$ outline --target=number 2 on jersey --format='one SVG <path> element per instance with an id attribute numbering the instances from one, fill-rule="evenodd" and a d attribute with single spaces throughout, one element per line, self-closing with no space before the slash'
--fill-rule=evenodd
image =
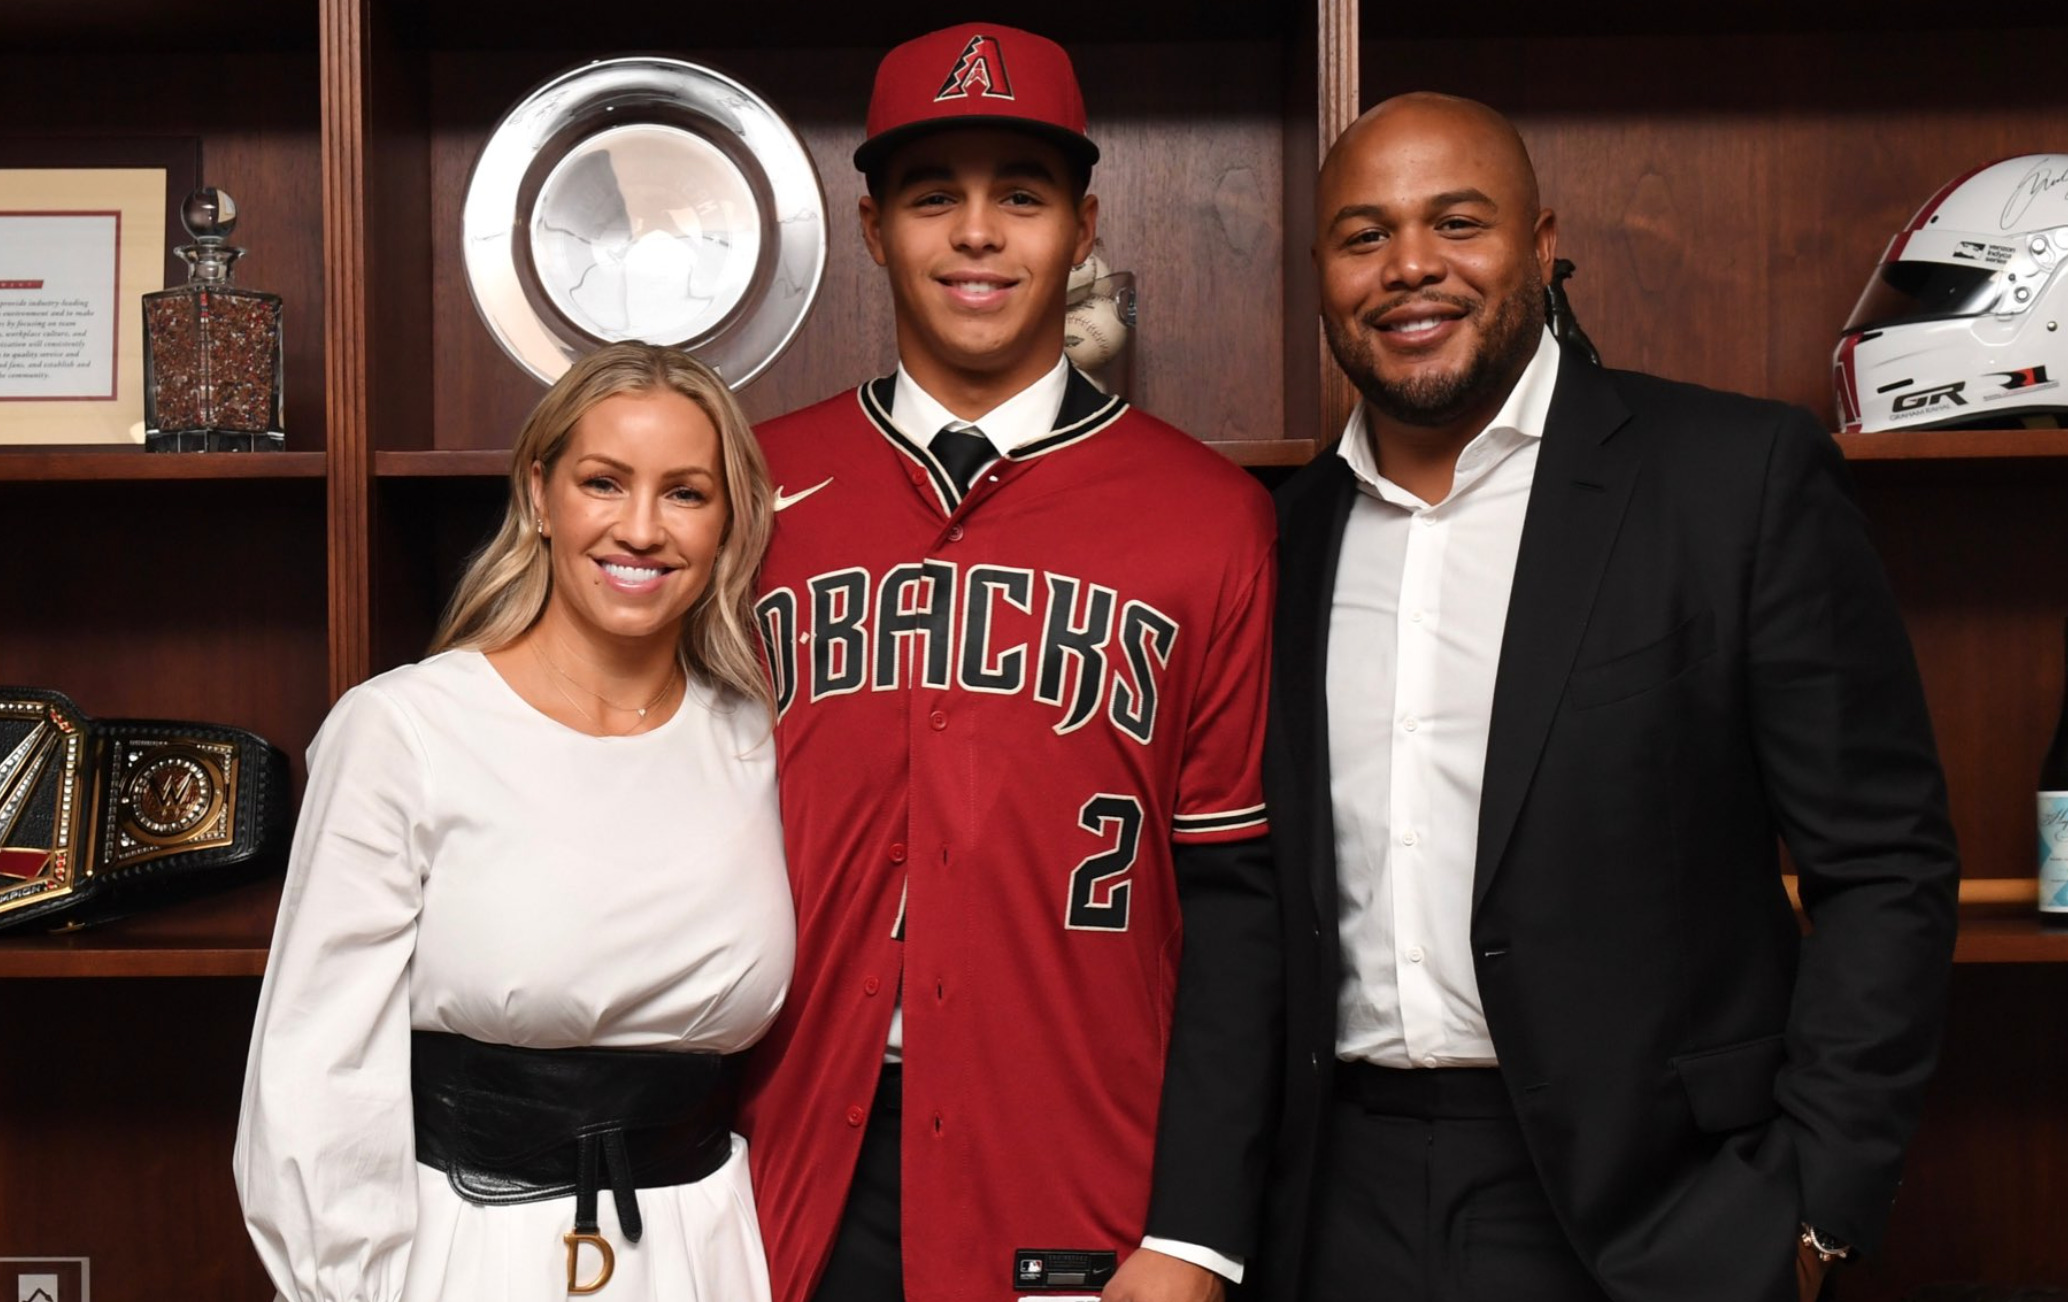
<path id="1" fill-rule="evenodd" d="M 1071 872 L 1066 929 L 1125 931 L 1128 926 L 1132 882 L 1126 879 L 1137 857 L 1143 820 L 1142 806 L 1135 797 L 1102 793 L 1090 798 L 1080 811 L 1079 826 L 1097 836 L 1114 838 L 1110 848 L 1086 858 Z"/>

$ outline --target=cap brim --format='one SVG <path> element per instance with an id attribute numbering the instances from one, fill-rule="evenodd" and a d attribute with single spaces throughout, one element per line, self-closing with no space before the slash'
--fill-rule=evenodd
<path id="1" fill-rule="evenodd" d="M 1085 136 L 1048 122 L 1000 115 L 968 115 L 941 118 L 907 124 L 884 132 L 864 142 L 853 154 L 854 167 L 865 173 L 872 171 L 900 147 L 925 136 L 952 129 L 993 128 L 1022 131 L 1053 144 L 1072 160 L 1081 164 L 1087 172 L 1101 159 L 1098 147 Z"/>

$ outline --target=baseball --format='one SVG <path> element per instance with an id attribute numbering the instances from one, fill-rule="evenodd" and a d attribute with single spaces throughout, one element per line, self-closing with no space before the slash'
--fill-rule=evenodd
<path id="1" fill-rule="evenodd" d="M 1090 286 L 1110 274 L 1110 267 L 1094 250 L 1084 262 L 1073 265 L 1068 279 L 1066 292 L 1073 294 Z"/>
<path id="2" fill-rule="evenodd" d="M 1118 303 L 1110 295 L 1098 295 L 1085 299 L 1069 309 L 1065 318 L 1065 352 L 1073 364 L 1082 369 L 1097 369 L 1112 360 L 1126 344 L 1127 328 L 1122 319 Z"/>

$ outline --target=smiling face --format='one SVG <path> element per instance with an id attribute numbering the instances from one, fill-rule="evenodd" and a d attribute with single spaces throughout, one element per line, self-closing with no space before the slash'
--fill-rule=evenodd
<path id="1" fill-rule="evenodd" d="M 1027 133 L 996 128 L 956 128 L 925 135 L 900 149 L 885 162 L 880 193 L 860 200 L 862 230 L 871 255 L 890 275 L 900 359 L 921 386 L 954 409 L 959 402 L 995 404 L 1040 378 L 1062 354 L 1065 292 L 1071 266 L 1088 255 L 1095 235 L 1097 200 L 1075 197 L 1070 166 L 1058 148 Z"/>
<path id="2" fill-rule="evenodd" d="M 686 614 L 708 587 L 729 520 L 720 436 L 698 403 L 668 388 L 606 396 L 582 414 L 550 472 L 534 461 L 531 472 L 531 500 L 547 537 L 553 579 L 545 619 L 559 623 L 572 635 L 592 640 L 677 641 Z"/>
<path id="3" fill-rule="evenodd" d="M 1493 418 L 1537 348 L 1544 322 L 1544 290 L 1556 247 L 1555 218 L 1538 206 L 1535 180 L 1520 140 L 1504 120 L 1480 104 L 1431 96 L 1408 96 L 1380 105 L 1351 127 L 1332 150 L 1322 172 L 1317 204 L 1320 226 L 1315 247 L 1325 331 L 1337 361 L 1381 419 L 1469 437 Z"/>

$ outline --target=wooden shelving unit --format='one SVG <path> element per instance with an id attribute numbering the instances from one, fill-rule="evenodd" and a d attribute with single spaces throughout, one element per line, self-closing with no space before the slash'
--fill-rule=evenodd
<path id="1" fill-rule="evenodd" d="M 240 280 L 285 299 L 289 453 L 168 457 L 127 449 L 0 449 L 0 498 L 13 548 L 0 573 L 0 678 L 61 688 L 92 713 L 211 719 L 253 728 L 299 759 L 337 693 L 421 651 L 458 567 L 498 514 L 509 445 L 542 388 L 503 356 L 475 315 L 458 259 L 458 207 L 475 154 L 504 110 L 535 84 L 578 62 L 631 50 L 674 52 L 719 66 L 770 94 L 804 138 L 824 176 L 836 232 L 848 235 L 859 184 L 850 164 L 878 50 L 943 21 L 936 5 L 896 0 L 867 11 L 813 0 L 780 25 L 748 10 L 703 12 L 690 28 L 631 11 L 568 16 L 543 0 L 484 6 L 451 0 L 226 0 L 201 23 L 175 0 L 0 1 L 0 132 L 45 137 L 197 136 L 207 182 L 230 190 L 242 208 Z M 1107 254 L 1139 276 L 1143 338 L 1131 396 L 1241 463 L 1277 474 L 1310 458 L 1334 410 L 1304 267 L 1318 152 L 1356 109 L 1349 0 L 1199 13 L 1172 0 L 1086 15 L 1009 1 L 988 16 L 1054 34 L 1075 52 L 1108 160 L 1098 171 Z M 242 1302 L 271 1296 L 243 1233 L 226 1173 L 242 1057 L 277 900 L 276 884 L 68 935 L 0 939 L 0 991 L 37 1011 L 22 1033 L 41 1037 L 34 1076 L 0 1074 L 0 1257 L 90 1254 L 97 1286 L 111 1298 L 176 1291 Z M 757 419 L 832 394 L 891 367 L 888 298 L 857 237 L 837 238 L 815 312 L 786 356 L 742 396 Z M 179 1106 L 134 1106 L 107 1093 L 114 1044 L 134 1047 L 118 1074 Z M 134 1178 L 139 1153 L 179 1181 Z M 208 93 L 177 90 L 202 65 Z"/>
<path id="2" fill-rule="evenodd" d="M 541 387 L 504 358 L 474 315 L 457 254 L 458 207 L 475 153 L 504 109 L 544 78 L 580 61 L 635 49 L 679 52 L 737 74 L 779 103 L 818 160 L 837 234 L 818 306 L 790 352 L 742 397 L 757 418 L 828 395 L 890 368 L 887 294 L 856 238 L 839 238 L 860 188 L 849 165 L 877 51 L 944 20 L 938 6 L 901 0 L 864 8 L 809 0 L 782 24 L 750 9 L 702 11 L 691 28 L 634 10 L 567 15 L 545 0 L 483 5 L 453 0 L 224 0 L 201 22 L 175 0 L 0 1 L 0 131 L 46 139 L 173 134 L 200 138 L 206 178 L 240 200 L 241 279 L 287 300 L 288 454 L 160 458 L 129 449 L 0 450 L 0 503 L 11 529 L 0 585 L 0 678 L 62 688 L 93 713 L 207 718 L 254 728 L 298 759 L 339 691 L 420 653 L 459 564 L 497 517 L 508 446 Z M 1406 11 L 1348 0 L 1201 8 L 1168 0 L 1083 12 L 1005 0 L 987 16 L 1053 34 L 1073 48 L 1107 158 L 1096 175 L 1107 255 L 1139 277 L 1142 323 L 1133 397 L 1269 480 L 1310 458 L 1338 430 L 1353 397 L 1327 360 L 1315 322 L 1310 181 L 1325 145 L 1362 107 L 1403 89 L 1436 88 L 1487 99 L 1518 121 L 1579 274 L 1569 286 L 1576 312 L 1610 363 L 1828 410 L 1834 336 L 1891 232 L 1947 178 L 1987 158 L 2062 147 L 2068 106 L 2003 73 L 2005 50 L 2062 48 L 2063 18 L 1959 14 L 1921 0 L 1675 7 L 1621 0 L 1559 11 L 1500 0 L 1489 9 Z M 64 937 L 0 940 L 0 979 L 40 1067 L 0 1078 L 0 1256 L 89 1253 L 108 1297 L 164 1292 L 257 1302 L 271 1294 L 245 1245 L 226 1171 L 238 1076 L 275 901 L 265 887 Z M 2030 779 L 2060 703 L 2068 431 L 2000 430 L 1840 437 L 1916 644 L 1972 880 L 2003 884 L 2030 872 Z M 2013 905 L 1965 907 L 1946 1056 L 1885 1258 L 1845 1279 L 1846 1302 L 1892 1298 L 1932 1279 L 2068 1280 L 2068 1246 L 2033 1209 L 2068 1180 L 2068 1128 L 2044 1075 L 2068 1070 L 2068 1052 L 2027 1033 L 2068 996 L 2068 942 Z M 136 1179 L 139 1153 L 180 1181 Z M 209 94 L 176 89 L 202 65 Z"/>
<path id="3" fill-rule="evenodd" d="M 2068 429 L 2012 429 L 2004 430 L 1924 430 L 1838 434 L 1837 439 L 1849 462 L 1907 461 L 1982 461 L 2068 458 Z"/>

